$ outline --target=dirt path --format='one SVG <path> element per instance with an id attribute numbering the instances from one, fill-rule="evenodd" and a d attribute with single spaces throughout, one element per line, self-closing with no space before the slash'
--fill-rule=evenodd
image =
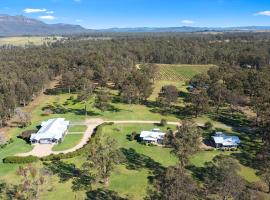
<path id="1" fill-rule="evenodd" d="M 21 156 L 23 157 L 33 155 L 31 156 L 43 157 L 47 156 L 51 154 L 57 154 L 64 153 L 64 154 L 68 153 L 73 152 L 83 147 L 88 141 L 91 137 L 94 130 L 97 126 L 103 123 L 103 120 L 101 119 L 89 119 L 91 120 L 87 120 L 84 124 L 87 124 L 87 129 L 84 134 L 82 139 L 81 140 L 77 145 L 70 149 L 62 151 L 53 151 L 52 149 L 54 145 L 52 144 L 38 144 L 34 145 L 34 148 L 29 152 L 25 153 L 17 154 L 17 156 Z"/>
<path id="2" fill-rule="evenodd" d="M 81 140 L 77 145 L 70 149 L 62 151 L 53 151 L 52 149 L 54 145 L 52 145 L 36 144 L 33 149 L 29 152 L 25 153 L 17 154 L 17 156 L 21 156 L 23 157 L 31 155 L 33 156 L 42 157 L 47 156 L 51 154 L 57 154 L 64 153 L 64 154 L 68 153 L 73 152 L 83 147 L 88 142 L 91 137 L 93 132 L 96 127 L 105 122 L 105 123 L 109 123 L 111 122 L 115 124 L 158 124 L 161 122 L 157 121 L 152 121 L 132 120 L 112 121 L 104 121 L 101 119 L 89 119 L 82 123 L 75 123 L 71 125 L 87 125 L 87 129 L 84 134 L 82 139 Z M 180 125 L 180 123 L 178 122 L 169 122 L 166 124 L 173 125 Z M 198 124 L 199 126 L 203 124 Z"/>

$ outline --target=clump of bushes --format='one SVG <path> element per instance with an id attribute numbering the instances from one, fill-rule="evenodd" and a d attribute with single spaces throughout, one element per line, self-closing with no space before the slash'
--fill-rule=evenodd
<path id="1" fill-rule="evenodd" d="M 167 124 L 167 120 L 165 119 L 161 119 L 160 124 L 160 126 L 166 126 Z"/>
<path id="2" fill-rule="evenodd" d="M 132 141 L 136 139 L 137 134 L 134 130 L 129 137 L 129 140 Z"/>
<path id="3" fill-rule="evenodd" d="M 38 131 L 34 130 L 27 130 L 23 132 L 18 136 L 18 137 L 28 142 L 29 142 L 31 135 L 32 134 L 36 133 Z"/>
<path id="4" fill-rule="evenodd" d="M 32 156 L 23 157 L 15 156 L 9 156 L 3 159 L 3 163 L 18 164 L 23 164 L 36 162 L 40 159 L 38 157 Z"/>
<path id="5" fill-rule="evenodd" d="M 44 116 L 48 116 L 54 113 L 53 112 L 51 109 L 48 108 L 44 110 L 42 115 Z"/>

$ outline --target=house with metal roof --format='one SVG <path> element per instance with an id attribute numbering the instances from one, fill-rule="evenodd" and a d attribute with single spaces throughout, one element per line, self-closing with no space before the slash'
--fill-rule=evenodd
<path id="1" fill-rule="evenodd" d="M 165 134 L 160 131 L 161 130 L 156 128 L 149 131 L 142 131 L 140 135 L 141 140 L 146 142 L 149 143 L 155 143 L 162 144 Z"/>
<path id="2" fill-rule="evenodd" d="M 237 148 L 240 143 L 240 140 L 238 136 L 231 136 L 226 134 L 222 132 L 216 132 L 214 136 L 212 136 L 212 138 L 214 142 L 216 148 Z"/>
<path id="3" fill-rule="evenodd" d="M 38 143 L 43 144 L 47 144 L 58 143 L 62 141 L 63 141 L 64 137 L 68 131 L 68 128 L 70 123 L 63 118 L 58 118 L 54 119 L 50 119 L 41 123 L 41 127 L 37 133 L 33 134 L 31 134 L 30 140 L 32 144 Z"/>

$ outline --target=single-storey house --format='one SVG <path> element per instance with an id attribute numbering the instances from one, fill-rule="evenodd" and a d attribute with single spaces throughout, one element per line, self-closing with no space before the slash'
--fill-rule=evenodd
<path id="1" fill-rule="evenodd" d="M 143 142 L 144 141 L 148 143 L 153 143 L 162 144 L 165 134 L 160 131 L 160 129 L 156 128 L 149 131 L 142 131 L 140 135 L 140 138 Z"/>
<path id="2" fill-rule="evenodd" d="M 231 136 L 227 135 L 222 132 L 216 132 L 214 136 L 212 136 L 212 138 L 214 142 L 215 147 L 218 148 L 237 148 L 240 143 L 240 140 L 238 136 Z"/>
<path id="3" fill-rule="evenodd" d="M 68 131 L 68 128 L 70 123 L 63 118 L 57 118 L 55 119 L 50 119 L 47 121 L 42 122 L 41 127 L 37 133 L 33 134 L 31 134 L 30 141 L 33 144 L 38 143 L 43 144 L 47 144 L 58 143 L 62 141 L 63 141 L 64 137 Z"/>

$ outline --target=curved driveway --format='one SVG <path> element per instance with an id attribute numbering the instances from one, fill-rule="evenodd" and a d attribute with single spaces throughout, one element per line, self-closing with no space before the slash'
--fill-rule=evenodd
<path id="1" fill-rule="evenodd" d="M 84 134 L 82 139 L 81 140 L 77 145 L 70 149 L 62 151 L 54 151 L 52 150 L 53 146 L 53 144 L 38 144 L 34 145 L 34 147 L 30 152 L 17 154 L 17 156 L 21 156 L 23 157 L 33 155 L 31 156 L 44 157 L 53 154 L 68 153 L 73 152 L 83 147 L 88 142 L 91 137 L 93 132 L 94 132 L 95 128 L 103 123 L 107 123 L 111 122 L 115 124 L 158 124 L 161 122 L 159 121 L 153 121 L 133 120 L 129 120 L 109 121 L 104 121 L 101 119 L 89 119 L 82 123 L 74 123 L 71 125 L 86 125 L 87 129 Z M 166 124 L 173 125 L 180 125 L 180 123 L 178 122 L 169 122 Z M 203 124 L 197 124 L 200 126 Z"/>

